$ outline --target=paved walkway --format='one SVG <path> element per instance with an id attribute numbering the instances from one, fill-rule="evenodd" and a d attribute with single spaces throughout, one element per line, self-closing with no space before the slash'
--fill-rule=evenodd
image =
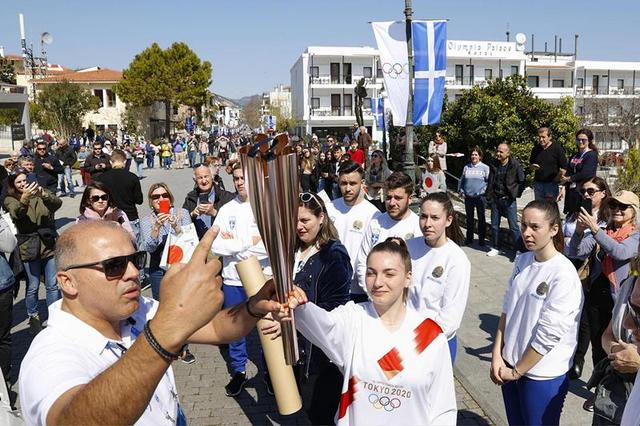
<path id="1" fill-rule="evenodd" d="M 293 416 L 283 417 L 278 415 L 274 398 L 268 395 L 261 379 L 262 369 L 258 370 L 256 364 L 260 365 L 257 335 L 255 331 L 249 336 L 250 358 L 247 375 L 251 378 L 245 391 L 237 398 L 230 398 L 224 395 L 224 386 L 229 379 L 222 348 L 199 345 L 193 345 L 191 349 L 199 360 L 190 366 L 179 362 L 173 363 L 178 387 L 187 417 L 193 425 L 246 424 L 306 424 L 303 416 Z M 489 261 L 472 250 L 466 249 L 472 261 L 474 276 L 469 305 L 463 326 L 460 332 L 459 351 L 456 363 L 456 393 L 458 409 L 458 423 L 466 425 L 484 425 L 500 422 L 500 416 L 494 412 L 501 409 L 501 400 L 495 387 L 487 394 L 479 383 L 489 382 L 485 347 L 495 326 L 490 321 L 478 321 L 479 317 L 492 319 L 498 311 L 503 290 L 494 289 L 487 294 L 477 288 L 490 288 L 485 282 L 492 280 L 492 285 L 503 288 L 510 272 L 508 265 L 498 269 L 493 269 L 494 260 Z M 24 283 L 14 306 L 13 349 L 13 382 L 17 377 L 20 363 L 32 340 L 28 330 L 24 301 Z M 162 181 L 168 182 L 178 204 L 193 185 L 189 169 L 166 171 L 156 169 L 148 172 L 149 177 L 142 180 L 144 198 L 151 183 Z M 79 195 L 73 199 L 65 197 L 63 205 L 57 215 L 59 228 L 64 228 L 74 221 L 80 200 Z M 44 291 L 41 285 L 41 316 L 46 319 L 46 309 L 44 305 Z M 141 217 L 149 213 L 148 205 L 144 205 L 138 209 Z M 230 176 L 225 176 L 225 186 L 232 188 Z M 485 271 L 480 275 L 476 281 L 475 271 Z M 17 383 L 12 389 L 19 393 Z M 150 296 L 148 289 L 144 294 Z"/>

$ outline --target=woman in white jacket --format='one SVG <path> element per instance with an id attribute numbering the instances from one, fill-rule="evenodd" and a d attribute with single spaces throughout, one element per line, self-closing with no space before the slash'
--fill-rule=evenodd
<path id="1" fill-rule="evenodd" d="M 539 200 L 530 202 L 524 209 L 521 225 L 522 240 L 529 251 L 518 257 L 504 298 L 502 314 L 500 318 L 493 349 L 490 376 L 493 382 L 501 386 L 507 417 L 509 424 L 558 425 L 569 384 L 567 372 L 571 366 L 577 343 L 577 334 L 583 298 L 581 283 L 571 262 L 562 254 L 564 243 L 560 214 L 555 203 Z"/>
<path id="2" fill-rule="evenodd" d="M 315 345 L 321 348 L 344 375 L 342 394 L 336 420 L 338 425 L 391 424 L 456 424 L 456 404 L 452 368 L 446 339 L 439 325 L 433 320 L 422 315 L 405 302 L 411 282 L 411 260 L 403 239 L 392 237 L 374 247 L 368 255 L 366 283 L 370 301 L 357 304 L 350 302 L 329 312 L 308 301 L 303 291 L 296 287 L 283 314 L 290 308 L 296 308 L 295 324 L 298 330 Z"/>

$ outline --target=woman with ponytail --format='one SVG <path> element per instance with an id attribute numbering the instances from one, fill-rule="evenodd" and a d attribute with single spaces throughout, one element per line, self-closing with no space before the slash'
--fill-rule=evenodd
<path id="1" fill-rule="evenodd" d="M 577 335 L 583 298 L 581 282 L 573 265 L 563 254 L 564 242 L 561 219 L 557 204 L 544 200 L 537 200 L 529 203 L 524 209 L 521 224 L 522 240 L 529 251 L 517 257 L 504 299 L 502 311 L 493 347 L 490 377 L 495 384 L 501 385 L 508 423 L 512 425 L 530 424 L 558 425 L 564 402 L 569 386 L 568 371 L 572 365 L 572 360 L 577 344 Z"/>

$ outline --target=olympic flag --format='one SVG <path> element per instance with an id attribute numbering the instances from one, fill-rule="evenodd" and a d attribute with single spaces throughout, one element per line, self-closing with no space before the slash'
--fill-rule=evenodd
<path id="1" fill-rule="evenodd" d="M 440 117 L 443 102 L 446 70 L 446 21 L 412 21 L 412 40 L 415 62 L 413 116 L 414 125 L 438 124 Z M 385 85 L 388 92 L 388 98 L 393 117 L 394 125 L 402 126 L 406 124 L 407 107 L 409 94 L 409 71 L 406 38 L 406 24 L 402 20 L 392 22 L 373 22 L 372 26 L 380 54 L 380 59 Z"/>

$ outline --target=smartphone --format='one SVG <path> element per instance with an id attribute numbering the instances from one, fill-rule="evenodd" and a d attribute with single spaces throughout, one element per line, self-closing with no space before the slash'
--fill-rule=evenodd
<path id="1" fill-rule="evenodd" d="M 26 177 L 26 181 L 28 185 L 32 184 L 33 183 L 37 183 L 37 177 L 35 173 L 28 173 Z"/>
<path id="2" fill-rule="evenodd" d="M 200 193 L 198 198 L 199 204 L 209 204 L 209 193 Z"/>
<path id="3" fill-rule="evenodd" d="M 590 199 L 585 199 L 583 198 L 581 202 L 581 207 L 583 207 L 591 216 L 592 212 L 592 200 Z"/>
<path id="4" fill-rule="evenodd" d="M 170 212 L 170 200 L 166 198 L 161 198 L 159 201 L 159 211 L 160 213 L 169 214 Z"/>

